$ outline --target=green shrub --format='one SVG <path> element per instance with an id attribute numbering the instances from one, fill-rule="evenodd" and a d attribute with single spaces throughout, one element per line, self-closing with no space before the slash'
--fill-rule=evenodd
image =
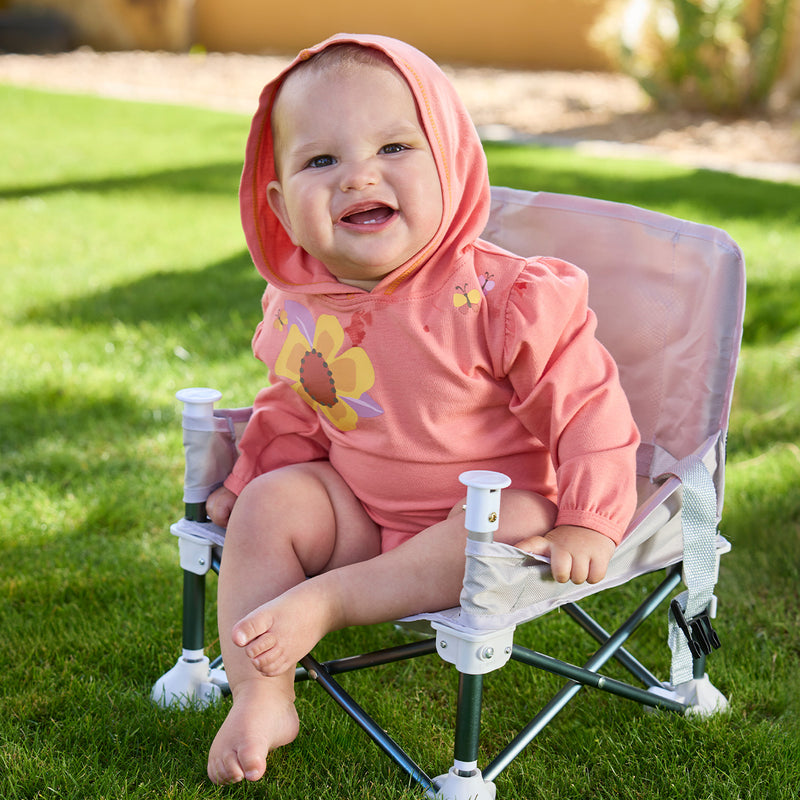
<path id="1" fill-rule="evenodd" d="M 739 113 L 761 107 L 767 101 L 782 64 L 789 32 L 788 23 L 795 0 L 618 0 L 611 3 L 595 32 L 595 39 L 608 53 L 620 70 L 634 77 L 659 107 L 726 113 Z"/>

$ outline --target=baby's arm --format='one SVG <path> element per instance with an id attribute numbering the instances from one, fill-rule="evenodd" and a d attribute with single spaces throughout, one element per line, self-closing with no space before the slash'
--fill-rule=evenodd
<path id="1" fill-rule="evenodd" d="M 543 536 L 535 536 L 517 543 L 517 547 L 532 554 L 549 556 L 551 561 L 551 571 L 556 581 L 562 583 L 572 580 L 576 585 L 586 581 L 591 584 L 597 583 L 603 579 L 616 546 L 610 538 L 592 529 L 577 526 L 563 525 L 551 530 Z"/>
<path id="2" fill-rule="evenodd" d="M 213 523 L 221 527 L 226 527 L 228 523 L 232 509 L 237 499 L 237 495 L 223 485 L 210 494 L 206 502 L 206 513 Z"/>

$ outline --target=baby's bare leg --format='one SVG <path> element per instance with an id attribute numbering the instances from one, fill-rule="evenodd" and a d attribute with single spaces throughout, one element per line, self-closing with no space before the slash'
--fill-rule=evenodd
<path id="1" fill-rule="evenodd" d="M 254 667 L 267 676 L 282 675 L 311 649 L 326 632 L 351 625 L 362 625 L 393 620 L 416 613 L 439 610 L 458 605 L 465 565 L 465 541 L 464 516 L 459 503 L 446 520 L 421 532 L 398 547 L 369 560 L 348 564 L 321 574 L 296 586 L 250 613 L 234 627 L 233 638 L 251 659 Z M 534 535 L 542 535 L 553 528 L 556 512 L 554 504 L 537 495 L 522 491 L 507 490 L 503 498 L 500 529 L 496 536 L 498 541 L 513 543 Z"/>
<path id="2" fill-rule="evenodd" d="M 300 725 L 294 708 L 293 665 L 269 678 L 260 673 L 231 636 L 235 623 L 253 609 L 305 581 L 306 576 L 356 560 L 373 557 L 379 550 L 379 533 L 361 506 L 329 464 L 318 462 L 279 470 L 254 480 L 241 494 L 231 514 L 221 566 L 218 593 L 218 618 L 223 659 L 233 695 L 233 704 L 212 745 L 208 763 L 208 776 L 217 784 L 259 779 L 265 771 L 268 752 L 295 739 Z"/>

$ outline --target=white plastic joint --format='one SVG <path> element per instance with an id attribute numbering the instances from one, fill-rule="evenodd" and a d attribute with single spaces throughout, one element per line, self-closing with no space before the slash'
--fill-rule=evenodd
<path id="1" fill-rule="evenodd" d="M 435 784 L 438 789 L 436 796 L 437 800 L 496 800 L 496 795 L 495 783 L 484 781 L 480 771 L 476 770 L 471 775 L 461 775 L 454 765 L 446 775 L 438 776 L 435 780 Z"/>
<path id="2" fill-rule="evenodd" d="M 159 678 L 151 692 L 151 699 L 158 705 L 164 708 L 170 707 L 183 708 L 195 707 L 202 708 L 217 702 L 222 697 L 222 688 L 215 681 L 209 666 L 209 659 L 204 656 L 197 657 L 197 651 L 184 651 L 184 655 L 179 659 L 173 668 Z M 191 658 L 185 657 L 188 652 Z"/>
<path id="3" fill-rule="evenodd" d="M 675 685 L 664 683 L 658 686 L 649 687 L 648 691 L 659 696 L 678 701 L 685 705 L 684 714 L 688 716 L 695 715 L 705 718 L 728 711 L 729 705 L 728 700 L 710 681 L 709 676 L 705 673 L 701 679 L 693 679 L 681 684 Z"/>
<path id="4" fill-rule="evenodd" d="M 509 661 L 512 651 L 514 626 L 498 631 L 484 632 L 472 634 L 452 628 L 442 623 L 435 622 L 431 623 L 437 633 L 436 640 L 437 651 L 442 659 L 456 666 L 459 672 L 474 675 L 485 674 L 501 668 Z"/>
<path id="5" fill-rule="evenodd" d="M 208 540 L 201 539 L 184 533 L 179 536 L 179 543 L 180 565 L 183 570 L 199 575 L 206 575 L 212 566 L 212 546 Z"/>

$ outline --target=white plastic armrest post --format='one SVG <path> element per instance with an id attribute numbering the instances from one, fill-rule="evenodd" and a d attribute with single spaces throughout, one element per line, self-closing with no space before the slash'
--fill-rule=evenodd
<path id="1" fill-rule="evenodd" d="M 465 526 L 471 539 L 479 541 L 492 541 L 494 532 L 498 529 L 499 525 L 500 502 L 501 490 L 511 485 L 511 479 L 502 473 L 482 470 L 474 470 L 462 473 L 459 477 L 460 482 L 467 487 L 467 494 Z"/>
<path id="2" fill-rule="evenodd" d="M 183 403 L 184 408 L 183 412 L 185 416 L 195 418 L 201 418 L 213 416 L 214 407 L 214 403 L 220 400 L 222 396 L 221 392 L 212 388 L 200 387 L 193 387 L 179 390 L 176 394 L 176 398 Z"/>
<path id="3" fill-rule="evenodd" d="M 196 429 L 203 431 L 212 431 L 214 426 L 214 404 L 221 399 L 222 393 L 215 389 L 203 387 L 190 387 L 176 391 L 176 397 L 183 405 L 183 425 L 184 431 Z M 201 522 L 206 520 L 206 511 L 204 502 L 196 502 L 200 498 L 194 497 L 190 500 L 186 495 L 190 493 L 190 487 L 186 485 L 193 470 L 191 466 L 195 458 L 190 455 L 192 448 L 186 447 L 186 472 L 184 488 L 184 494 L 186 502 L 186 517 Z"/>

